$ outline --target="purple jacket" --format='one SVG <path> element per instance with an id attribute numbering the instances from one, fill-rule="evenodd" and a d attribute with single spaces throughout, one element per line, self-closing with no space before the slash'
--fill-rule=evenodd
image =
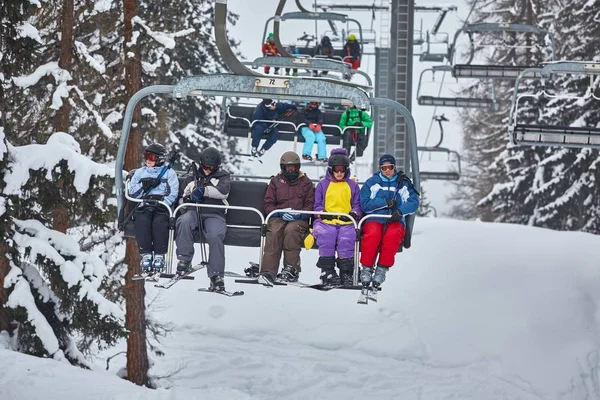
<path id="1" fill-rule="evenodd" d="M 346 213 L 355 212 L 360 218 L 362 215 L 360 204 L 360 189 L 358 185 L 354 180 L 350 179 L 350 169 L 347 169 L 343 182 L 335 182 L 328 169 L 326 173 L 325 178 L 318 183 L 315 192 L 314 211 L 321 211 Z M 330 223 L 345 223 L 336 219 Z"/>

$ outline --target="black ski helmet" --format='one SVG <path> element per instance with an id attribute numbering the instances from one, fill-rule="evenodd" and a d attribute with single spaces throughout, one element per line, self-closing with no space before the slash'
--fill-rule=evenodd
<path id="1" fill-rule="evenodd" d="M 207 147 L 201 152 L 200 157 L 200 163 L 211 167 L 216 168 L 220 167 L 221 163 L 221 154 L 216 148 L 212 147 Z"/>
<path id="2" fill-rule="evenodd" d="M 283 176 L 291 182 L 293 182 L 298 179 L 300 171 L 300 158 L 297 153 L 291 151 L 283 153 L 280 159 L 280 165 Z M 294 171 L 286 171 L 285 168 L 287 166 L 296 166 L 298 170 Z"/>
<path id="3" fill-rule="evenodd" d="M 166 158 L 167 153 L 166 148 L 162 145 L 158 143 L 152 143 L 144 149 L 144 152 L 147 153 L 155 154 L 157 157 L 156 161 L 155 166 L 161 166 L 165 164 Z"/>
<path id="4" fill-rule="evenodd" d="M 328 159 L 328 171 L 332 177 L 333 175 L 333 167 L 338 166 L 344 166 L 348 170 L 350 166 L 350 162 L 346 148 L 340 148 L 338 149 L 333 149 L 329 158 Z"/>

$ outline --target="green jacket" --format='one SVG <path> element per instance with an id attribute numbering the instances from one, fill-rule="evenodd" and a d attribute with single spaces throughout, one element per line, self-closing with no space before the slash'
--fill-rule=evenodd
<path id="1" fill-rule="evenodd" d="M 356 128 L 358 133 L 365 133 L 363 128 L 372 128 L 373 123 L 369 115 L 366 111 L 362 111 L 354 107 L 348 109 L 341 115 L 340 120 L 338 125 L 342 130 L 348 126 L 353 126 L 356 122 L 361 122 L 362 126 Z"/>

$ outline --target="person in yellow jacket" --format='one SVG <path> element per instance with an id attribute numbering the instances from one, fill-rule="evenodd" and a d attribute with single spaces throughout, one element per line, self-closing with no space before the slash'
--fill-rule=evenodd
<path id="1" fill-rule="evenodd" d="M 356 232 L 351 220 L 345 216 L 318 215 L 313 225 L 313 234 L 319 247 L 319 258 L 317 265 L 321 270 L 321 281 L 327 285 L 337 286 L 341 285 L 351 286 L 353 282 L 354 260 L 354 251 Z M 333 149 L 328 160 L 328 169 L 324 179 L 317 184 L 315 191 L 314 211 L 345 213 L 351 215 L 357 223 L 361 215 L 360 202 L 360 189 L 357 183 L 350 178 L 350 163 L 347 152 L 344 148 Z M 337 264 L 340 274 L 336 273 L 335 267 L 337 251 Z"/>

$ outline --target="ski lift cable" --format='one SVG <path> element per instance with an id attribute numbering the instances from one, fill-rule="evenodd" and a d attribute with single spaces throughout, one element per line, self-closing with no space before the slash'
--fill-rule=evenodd
<path id="1" fill-rule="evenodd" d="M 433 111 L 425 141 L 425 146 L 426 146 L 431 134 L 431 132 L 434 122 L 437 111 L 438 106 L 435 106 Z M 474 10 L 479 0 L 475 0 L 465 20 L 462 28 L 464 29 L 467 25 L 470 17 Z M 441 94 L 446 74 L 444 70 L 442 77 L 438 93 L 438 98 Z M 425 154 L 422 152 L 420 162 Z M 450 61 L 448 59 L 447 63 Z"/>

